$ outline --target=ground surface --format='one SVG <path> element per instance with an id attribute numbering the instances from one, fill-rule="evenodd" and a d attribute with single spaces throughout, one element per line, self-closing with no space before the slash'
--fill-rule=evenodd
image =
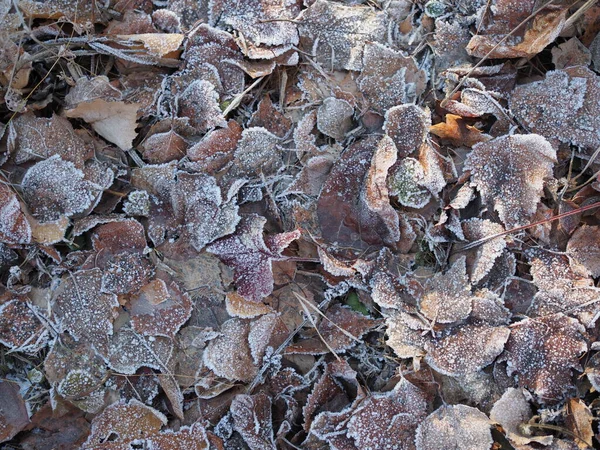
<path id="1" fill-rule="evenodd" d="M 600 257 L 598 154 L 600 150 L 600 6 L 593 1 L 475 0 L 392 1 L 266 0 L 0 0 L 0 441 L 5 449 L 273 449 L 582 449 L 596 445 L 600 367 L 598 334 Z"/>

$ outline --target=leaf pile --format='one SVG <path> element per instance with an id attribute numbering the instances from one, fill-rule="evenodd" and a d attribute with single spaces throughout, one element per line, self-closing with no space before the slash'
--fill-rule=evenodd
<path id="1" fill-rule="evenodd" d="M 488 0 L 409 1 L 257 0 L 127 0 L 88 1 L 0 0 L 0 443 L 12 449 L 387 449 L 583 449 L 597 446 L 600 379 L 600 237 L 598 155 L 600 148 L 600 5 L 592 2 Z"/>

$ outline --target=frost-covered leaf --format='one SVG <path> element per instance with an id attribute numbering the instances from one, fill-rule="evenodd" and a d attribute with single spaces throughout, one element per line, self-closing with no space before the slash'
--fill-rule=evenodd
<path id="1" fill-rule="evenodd" d="M 125 448 L 135 440 L 143 440 L 158 433 L 161 427 L 167 423 L 167 418 L 160 412 L 132 398 L 128 403 L 115 403 L 109 406 L 98 416 L 92 422 L 91 434 L 81 448 L 86 449 Z M 112 446 L 120 443 L 119 447 Z"/>
<path id="2" fill-rule="evenodd" d="M 190 426 L 185 426 L 181 427 L 175 432 L 171 430 L 166 430 L 158 434 L 149 437 L 146 441 L 152 450 L 171 450 L 175 449 L 180 450 L 205 450 L 209 448 L 209 441 L 205 429 L 200 423 L 196 422 Z"/>
<path id="3" fill-rule="evenodd" d="M 347 425 L 347 435 L 353 439 L 357 448 L 397 448 L 401 450 L 413 448 L 416 427 L 426 418 L 428 406 L 425 394 L 418 388 L 403 378 L 391 391 L 384 393 L 375 393 L 365 399 L 353 413 Z"/>
<path id="4" fill-rule="evenodd" d="M 387 135 L 391 137 L 397 148 L 399 158 L 405 157 L 418 150 L 427 138 L 429 129 L 431 125 L 431 119 L 428 111 L 416 105 L 410 104 L 406 104 L 393 107 L 386 111 L 385 118 L 384 129 Z"/>
<path id="5" fill-rule="evenodd" d="M 282 113 L 279 108 L 274 105 L 271 99 L 270 95 L 266 95 L 259 103 L 248 125 L 250 127 L 261 127 L 266 129 L 278 137 L 283 138 L 287 136 L 292 126 L 292 121 Z"/>
<path id="6" fill-rule="evenodd" d="M 235 151 L 234 155 L 236 162 L 232 173 L 242 177 L 246 176 L 250 177 L 262 175 L 271 175 L 276 173 L 283 168 L 282 151 L 279 145 L 280 139 L 276 136 L 265 129 L 260 127 L 254 127 L 245 129 Z"/>
<path id="7" fill-rule="evenodd" d="M 255 395 L 237 395 L 233 400 L 231 404 L 231 413 L 233 417 L 234 425 L 234 429 L 240 433 L 251 450 L 257 450 L 276 449 L 273 434 L 271 408 L 271 398 L 267 395 L 262 393 Z"/>
<path id="8" fill-rule="evenodd" d="M 551 49 L 552 57 L 552 61 L 556 69 L 563 69 L 574 66 L 589 66 L 591 62 L 591 54 L 587 47 L 583 45 L 577 37 L 573 37 L 563 43 Z"/>
<path id="9" fill-rule="evenodd" d="M 568 241 L 567 248 L 567 253 L 579 263 L 583 265 L 593 278 L 600 277 L 600 227 L 596 226 L 584 225 L 577 229 Z"/>
<path id="10" fill-rule="evenodd" d="M 471 40 L 467 46 L 469 54 L 482 58 L 515 58 L 522 57 L 531 58 L 540 52 L 558 36 L 564 25 L 567 11 L 564 7 L 552 5 L 538 10 L 537 14 L 530 20 L 528 16 L 540 6 L 533 0 L 525 0 L 517 2 L 510 0 L 498 0 L 494 6 L 493 10 L 487 10 L 485 5 L 481 7 L 488 13 L 482 15 L 479 31 Z"/>
<path id="11" fill-rule="evenodd" d="M 526 319 L 512 325 L 510 336 L 506 344 L 504 358 L 508 364 L 507 371 L 509 375 L 516 375 L 519 386 L 532 390 L 540 401 L 546 403 L 553 403 L 561 399 L 565 392 L 572 387 L 571 373 L 572 369 L 580 370 L 579 357 L 588 349 L 584 336 L 585 329 L 577 320 L 567 317 L 562 314 L 556 314 L 551 316 L 533 319 Z"/>
<path id="12" fill-rule="evenodd" d="M 516 446 L 526 445 L 532 442 L 537 442 L 544 445 L 549 445 L 553 440 L 552 436 L 528 436 L 523 433 L 521 425 L 528 422 L 533 414 L 528 398 L 531 396 L 522 389 L 516 389 L 511 387 L 506 390 L 502 396 L 494 405 L 490 412 L 490 420 L 502 426 L 509 441 Z"/>
<path id="13" fill-rule="evenodd" d="M 44 159 L 54 155 L 59 155 L 63 160 L 73 162 L 77 168 L 82 168 L 84 161 L 93 155 L 93 147 L 76 134 L 70 122 L 61 116 L 54 115 L 50 118 L 36 117 L 30 114 L 22 114 L 9 123 L 10 135 L 15 137 L 9 140 L 9 147 L 14 156 L 16 164 L 21 164 L 26 161 Z"/>
<path id="14" fill-rule="evenodd" d="M 183 41 L 185 36 L 179 33 L 140 33 L 138 34 L 122 34 L 115 36 L 119 39 L 132 42 L 140 42 L 150 55 L 158 57 L 168 57 L 179 49 Z M 130 44 L 129 47 L 133 47 Z"/>
<path id="15" fill-rule="evenodd" d="M 226 299 L 226 309 L 228 314 L 233 317 L 246 318 L 252 318 L 273 312 L 273 309 L 265 304 L 249 301 L 240 295 L 234 292 L 232 292 L 227 294 Z"/>
<path id="16" fill-rule="evenodd" d="M 387 184 L 389 189 L 390 195 L 397 197 L 399 203 L 410 208 L 421 208 L 425 206 L 431 198 L 431 194 L 423 185 L 425 178 L 425 174 L 422 166 L 419 161 L 413 158 L 408 157 L 401 160 L 392 170 L 388 179 Z"/>
<path id="17" fill-rule="evenodd" d="M 300 43 L 309 54 L 315 56 L 317 61 L 325 68 L 339 70 L 361 70 L 363 66 L 363 50 L 367 42 L 385 42 L 386 30 L 386 21 L 384 12 L 376 12 L 371 6 L 348 6 L 326 0 L 317 0 L 299 16 Z"/>
<path id="18" fill-rule="evenodd" d="M 354 113 L 354 108 L 345 100 L 333 97 L 329 97 L 324 100 L 322 105 L 317 109 L 317 127 L 322 133 L 339 141 L 343 141 L 347 133 L 352 127 L 352 117 Z"/>
<path id="19" fill-rule="evenodd" d="M 165 336 L 173 339 L 181 327 L 190 317 L 192 310 L 192 302 L 188 294 L 181 291 L 177 285 L 173 282 L 168 285 L 159 278 L 144 286 L 130 298 L 130 306 L 131 322 L 134 330 L 143 335 L 154 336 Z"/>
<path id="20" fill-rule="evenodd" d="M 565 69 L 547 72 L 545 79 L 516 87 L 510 97 L 510 108 L 517 119 L 531 132 L 540 134 L 556 146 L 560 143 L 568 143 L 582 147 L 592 151 L 600 145 L 600 77 L 587 68 L 579 66 Z"/>
<path id="21" fill-rule="evenodd" d="M 489 450 L 494 442 L 490 429 L 490 422 L 487 416 L 478 409 L 459 404 L 443 406 L 439 408 L 427 417 L 418 427 L 415 442 L 417 450 L 436 450 L 442 448 L 459 448 L 467 450 Z"/>
<path id="22" fill-rule="evenodd" d="M 189 85 L 182 93 L 178 100 L 180 117 L 187 117 L 190 121 L 190 125 L 195 128 L 198 133 L 202 133 L 214 127 L 226 127 L 227 123 L 222 114 L 219 104 L 219 97 L 213 85 L 209 81 L 201 80 L 196 80 Z"/>
<path id="23" fill-rule="evenodd" d="M 102 355 L 111 369 L 119 373 L 130 375 L 135 374 L 137 370 L 143 367 L 150 367 L 157 370 L 167 371 L 167 363 L 171 357 L 173 349 L 173 344 L 170 339 L 160 336 L 143 336 L 130 328 L 123 327 L 115 331 L 109 343 L 108 348 Z"/>
<path id="24" fill-rule="evenodd" d="M 55 221 L 64 216 L 68 217 L 83 212 L 90 207 L 102 190 L 84 178 L 84 173 L 71 162 L 63 160 L 56 155 L 37 163 L 28 170 L 22 181 L 23 196 L 34 217 L 41 222 Z"/>
<path id="25" fill-rule="evenodd" d="M 543 191 L 544 179 L 552 177 L 553 166 L 556 161 L 556 152 L 548 142 L 541 135 L 520 135 L 504 136 L 484 143 L 476 144 L 468 156 L 465 165 L 465 170 L 470 170 L 472 182 L 477 188 L 486 202 L 492 203 L 500 218 L 508 228 L 527 224 L 531 215 L 535 212 Z"/>
<path id="26" fill-rule="evenodd" d="M 445 274 L 438 273 L 425 284 L 424 288 L 424 292 L 419 304 L 421 313 L 431 320 L 441 323 L 450 323 L 459 321 L 468 317 L 472 309 L 472 299 L 469 282 L 466 273 L 465 257 L 463 256 L 457 260 Z"/>
<path id="27" fill-rule="evenodd" d="M 451 376 L 463 376 L 480 370 L 492 363 L 502 352 L 509 337 L 510 332 L 508 327 L 498 327 L 466 325 L 459 328 L 456 332 L 440 338 L 435 339 L 425 344 L 426 358 L 427 363 L 438 372 Z"/>
<path id="28" fill-rule="evenodd" d="M 232 189 L 224 196 L 214 177 L 203 174 L 188 174 L 184 172 L 177 172 L 177 184 L 171 192 L 172 203 L 175 215 L 180 217 L 185 229 L 190 237 L 190 241 L 196 250 L 200 251 L 208 244 L 217 239 L 233 233 L 240 220 L 235 196 L 237 188 Z"/>
<path id="29" fill-rule="evenodd" d="M 230 120 L 225 128 L 213 130 L 207 134 L 196 144 L 189 148 L 187 154 L 191 161 L 196 162 L 199 168 L 209 174 L 212 174 L 226 167 L 234 159 L 234 152 L 237 147 L 238 142 L 242 136 L 242 129 L 237 122 Z"/>
<path id="30" fill-rule="evenodd" d="M 12 299 L 0 305 L 0 343 L 12 350 L 27 351 L 35 352 L 43 345 L 47 339 L 47 331 L 42 323 L 33 311 L 34 306 L 22 299 Z"/>
<path id="31" fill-rule="evenodd" d="M 186 155 L 188 146 L 188 141 L 175 130 L 171 129 L 163 132 L 157 132 L 150 135 L 142 142 L 141 146 L 143 149 L 143 158 L 150 163 L 157 164 L 165 163 L 174 160 L 178 160 Z"/>
<path id="32" fill-rule="evenodd" d="M 1 182 L 0 187 L 0 242 L 7 244 L 25 244 L 31 242 L 32 236 L 32 232 L 30 224 L 27 218 L 16 194 L 7 184 Z"/>
<path id="33" fill-rule="evenodd" d="M 119 305 L 115 295 L 101 292 L 102 274 L 101 269 L 93 269 L 71 273 L 63 277 L 60 284 L 53 294 L 54 310 L 60 321 L 62 328 L 67 330 L 77 340 L 83 340 L 91 343 L 100 351 L 106 348 L 110 336 L 113 332 L 113 321 L 116 316 L 116 309 Z"/>
<path id="34" fill-rule="evenodd" d="M 242 218 L 235 233 L 231 236 L 221 239 L 206 247 L 209 252 L 217 255 L 219 259 L 234 270 L 234 280 L 239 294 L 251 301 L 259 302 L 273 291 L 272 260 L 286 259 L 280 254 L 290 243 L 300 237 L 300 232 L 296 231 L 267 236 L 263 239 L 263 229 L 266 219 L 260 216 L 252 214 Z"/>
<path id="35" fill-rule="evenodd" d="M 6 380 L 0 380 L 0 397 L 2 401 L 0 405 L 0 443 L 10 440 L 26 426 L 30 422 L 26 404 L 19 391 L 20 391 L 18 384 L 12 381 Z"/>
<path id="36" fill-rule="evenodd" d="M 368 101 L 371 109 L 382 114 L 391 108 L 402 104 L 414 102 L 418 96 L 423 93 L 426 83 L 426 76 L 424 71 L 419 69 L 414 59 L 379 43 L 367 43 L 364 48 L 362 72 L 357 79 L 357 85 Z"/>
<path id="37" fill-rule="evenodd" d="M 467 264 L 471 282 L 472 284 L 476 284 L 484 278 L 492 269 L 496 260 L 502 253 L 506 247 L 506 242 L 504 238 L 497 238 L 487 242 L 480 246 L 473 252 L 467 255 Z M 476 241 L 505 231 L 501 225 L 486 219 L 473 218 L 462 222 L 462 229 L 466 240 L 471 241 Z"/>

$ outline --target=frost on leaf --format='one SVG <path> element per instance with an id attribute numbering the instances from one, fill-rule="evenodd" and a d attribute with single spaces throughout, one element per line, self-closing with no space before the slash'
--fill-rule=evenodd
<path id="1" fill-rule="evenodd" d="M 410 208 L 421 208 L 425 206 L 431 198 L 431 194 L 423 185 L 425 178 L 425 174 L 422 166 L 419 161 L 410 157 L 401 160 L 398 164 L 394 166 L 387 181 L 390 195 L 396 197 L 399 203 Z"/>
<path id="2" fill-rule="evenodd" d="M 129 328 L 123 327 L 114 333 L 109 343 L 108 349 L 102 355 L 111 369 L 119 373 L 131 375 L 142 367 L 150 367 L 157 370 L 166 371 L 166 364 L 171 357 L 173 349 L 173 343 L 169 338 L 152 336 L 148 337 L 140 334 Z"/>
<path id="3" fill-rule="evenodd" d="M 352 117 L 354 113 L 354 108 L 346 100 L 329 97 L 324 100 L 322 105 L 317 109 L 317 127 L 322 133 L 339 141 L 343 141 L 347 133 L 352 127 Z"/>
<path id="4" fill-rule="evenodd" d="M 141 33 L 137 34 L 131 34 L 117 35 L 116 38 L 129 41 L 128 46 L 132 47 L 131 43 L 136 42 L 140 42 L 150 55 L 158 57 L 168 57 L 178 51 L 182 43 L 185 36 L 179 33 Z"/>
<path id="5" fill-rule="evenodd" d="M 30 421 L 26 404 L 20 393 L 19 385 L 12 381 L 4 380 L 0 380 L 0 398 L 2 398 L 2 403 L 0 406 L 0 443 L 10 440 L 18 433 L 29 424 Z"/>
<path id="6" fill-rule="evenodd" d="M 234 153 L 235 161 L 232 174 L 251 177 L 262 175 L 273 175 L 283 168 L 282 151 L 279 145 L 280 139 L 276 136 L 265 129 L 260 127 L 246 128 L 242 133 L 242 136 Z"/>
<path id="7" fill-rule="evenodd" d="M 371 6 L 348 6 L 326 0 L 317 0 L 298 18 L 299 22 L 300 42 L 305 51 L 315 56 L 316 61 L 328 70 L 349 70 L 360 71 L 363 66 L 363 51 L 367 42 L 385 42 L 387 27 L 384 12 L 376 12 Z"/>
<path id="8" fill-rule="evenodd" d="M 234 280 L 236 284 L 238 294 L 251 301 L 259 302 L 273 291 L 273 283 L 272 260 L 282 260 L 286 258 L 280 253 L 293 241 L 300 237 L 300 231 L 295 231 L 263 237 L 263 229 L 266 218 L 253 214 L 242 218 L 238 225 L 236 232 L 232 235 L 221 239 L 211 244 L 206 248 L 209 252 L 214 254 L 224 263 L 234 270 Z"/>
<path id="9" fill-rule="evenodd" d="M 92 427 L 90 435 L 82 447 L 83 449 L 122 448 L 127 448 L 132 441 L 145 439 L 158 433 L 161 427 L 167 423 L 167 418 L 160 412 L 132 398 L 128 403 L 115 403 L 109 406 L 98 416 L 92 422 Z"/>
<path id="10" fill-rule="evenodd" d="M 413 57 L 409 56 L 404 56 L 401 52 L 395 51 L 379 43 L 369 43 L 364 46 L 363 67 L 360 75 L 357 79 L 357 85 L 368 101 L 371 109 L 382 114 L 394 106 L 414 102 L 418 96 L 422 94 L 425 88 L 426 82 L 425 72 L 419 69 Z"/>
<path id="11" fill-rule="evenodd" d="M 442 406 L 424 419 L 417 429 L 415 442 L 417 450 L 436 450 L 442 448 L 458 448 L 466 450 L 489 450 L 494 442 L 490 429 L 490 422 L 487 416 L 477 409 L 466 405 L 459 404 Z"/>
<path id="12" fill-rule="evenodd" d="M 560 143 L 568 143 L 592 150 L 600 146 L 600 77 L 590 70 L 582 66 L 547 72 L 545 79 L 515 87 L 510 97 L 510 107 L 517 120 L 532 132 L 543 136 L 556 146 Z"/>
<path id="13" fill-rule="evenodd" d="M 552 171 L 556 158 L 556 153 L 548 141 L 539 135 L 520 135 L 504 136 L 484 143 L 476 144 L 467 158 L 465 165 L 465 170 L 470 170 L 472 182 L 477 188 L 485 201 L 493 205 L 503 223 L 509 228 L 527 224 L 531 215 L 535 212 L 543 191 L 544 179 L 552 177 Z"/>
<path id="14" fill-rule="evenodd" d="M 433 340 L 425 345 L 427 363 L 436 371 L 445 375 L 454 376 L 463 376 L 480 370 L 492 363 L 502 352 L 510 333 L 508 327 L 498 327 L 465 325 L 452 334 Z"/>
<path id="15" fill-rule="evenodd" d="M 534 0 L 525 0 L 517 2 L 510 0 L 498 0 L 495 4 L 493 9 L 489 9 L 484 5 L 480 27 L 480 31 L 470 41 L 466 47 L 469 54 L 482 58 L 516 58 L 520 57 L 531 58 L 540 52 L 558 36 L 564 26 L 567 10 L 562 7 L 553 5 L 539 10 L 533 18 L 528 19 L 532 12 L 539 8 L 539 4 Z"/>
<path id="16" fill-rule="evenodd" d="M 170 430 L 166 430 L 158 434 L 152 436 L 146 440 L 152 450 L 171 450 L 175 449 L 196 450 L 205 450 L 209 448 L 209 442 L 204 427 L 197 422 L 190 426 L 182 426 L 178 431 L 174 432 Z"/>
<path id="17" fill-rule="evenodd" d="M 578 229 L 574 233 L 569 240 L 567 247 L 567 253 L 579 263 L 584 266 L 591 276 L 595 278 L 600 276 L 600 227 L 596 226 L 589 226 L 584 224 Z"/>
<path id="18" fill-rule="evenodd" d="M 274 449 L 275 445 L 272 426 L 271 403 L 271 398 L 263 393 L 255 395 L 246 395 L 242 394 L 238 395 L 233 399 L 230 409 L 234 423 L 234 429 L 241 434 L 244 440 L 248 445 L 250 449 L 256 450 L 263 449 Z"/>
<path id="19" fill-rule="evenodd" d="M 0 183 L 0 241 L 4 244 L 23 244 L 30 243 L 32 238 L 32 232 L 30 224 L 23 210 L 16 193 L 12 190 L 8 184 Z"/>
<path id="20" fill-rule="evenodd" d="M 508 388 L 499 400 L 495 403 L 490 412 L 490 420 L 502 426 L 508 440 L 515 446 L 520 446 L 535 442 L 545 445 L 551 444 L 553 440 L 552 436 L 538 436 L 524 435 L 521 428 L 521 425 L 528 422 L 533 415 L 531 407 L 528 398 L 532 396 L 522 389 Z"/>
<path id="21" fill-rule="evenodd" d="M 405 157 L 418 150 L 427 138 L 429 129 L 431 125 L 430 113 L 417 105 L 407 104 L 395 106 L 386 111 L 385 118 L 384 129 L 387 135 L 391 137 L 395 144 L 400 158 Z"/>
<path id="22" fill-rule="evenodd" d="M 542 403 L 554 403 L 561 399 L 566 391 L 572 387 L 572 369 L 581 370 L 579 358 L 587 349 L 587 345 L 583 335 L 585 331 L 584 327 L 576 320 L 560 314 L 533 319 L 529 318 L 512 325 L 510 336 L 506 344 L 504 357 L 507 362 L 507 374 L 516 376 L 519 386 L 530 389 Z"/>
<path id="23" fill-rule="evenodd" d="M 121 102 L 121 93 L 110 85 L 108 78 L 104 76 L 99 76 L 91 79 L 84 77 L 79 78 L 76 85 L 65 98 L 66 107 L 65 115 L 70 118 L 82 119 L 91 125 L 96 132 L 108 141 L 116 145 L 123 150 L 128 150 L 132 147 L 133 141 L 137 135 L 135 129 L 137 125 L 137 113 L 142 104 Z"/>
<path id="24" fill-rule="evenodd" d="M 386 200 L 380 191 L 375 202 L 375 186 L 381 183 L 380 177 L 383 176 L 393 155 L 388 155 L 389 147 L 386 141 L 381 141 L 376 138 L 368 138 L 354 144 L 348 148 L 334 165 L 322 189 L 317 206 L 317 215 L 323 239 L 341 256 L 350 259 L 366 252 L 375 252 L 385 244 L 393 245 L 398 240 L 399 230 L 392 224 L 391 209 L 384 206 Z M 373 162 L 377 165 L 371 170 Z"/>
<path id="25" fill-rule="evenodd" d="M 156 336 L 165 336 L 173 339 L 181 327 L 190 317 L 192 310 L 192 302 L 187 293 L 182 292 L 173 281 L 168 285 L 160 279 L 156 279 L 144 286 L 130 298 L 130 308 L 131 322 L 134 330 L 143 335 Z"/>
<path id="26" fill-rule="evenodd" d="M 238 189 L 231 189 L 225 199 L 214 177 L 203 174 L 188 174 L 184 172 L 178 172 L 176 185 L 171 192 L 171 196 L 174 213 L 181 222 L 190 238 L 190 242 L 196 250 L 200 251 L 208 244 L 217 239 L 233 233 L 240 219 L 237 213 L 238 207 L 235 197 Z"/>
<path id="27" fill-rule="evenodd" d="M 272 308 L 262 303 L 258 303 L 246 300 L 245 298 L 235 292 L 227 293 L 226 300 L 226 309 L 228 314 L 233 317 L 246 318 L 252 318 L 273 312 Z"/>
<path id="28" fill-rule="evenodd" d="M 472 310 L 472 299 L 469 282 L 466 273 L 465 257 L 460 257 L 445 274 L 440 273 L 436 273 L 433 278 L 429 279 L 424 287 L 424 293 L 419 304 L 421 313 L 429 319 L 439 323 L 450 323 L 459 321 L 467 318 Z"/>
<path id="29" fill-rule="evenodd" d="M 232 381 L 240 380 L 246 382 L 251 381 L 257 373 L 257 368 L 254 364 L 248 343 L 248 336 L 250 331 L 250 327 L 248 323 L 239 319 L 230 319 L 221 325 L 221 335 L 209 342 L 203 355 L 204 364 L 218 376 L 226 378 Z"/>
<path id="30" fill-rule="evenodd" d="M 59 286 L 53 294 L 53 308 L 63 328 L 67 330 L 77 340 L 83 340 L 92 344 L 100 351 L 104 350 L 113 331 L 113 322 L 117 308 L 119 304 L 115 295 L 101 293 L 102 273 L 100 269 L 93 269 L 71 273 L 63 277 Z"/>
<path id="31" fill-rule="evenodd" d="M 235 120 L 230 120 L 225 128 L 213 130 L 207 134 L 197 143 L 188 149 L 187 154 L 191 161 L 194 161 L 200 170 L 209 174 L 214 174 L 227 166 L 233 159 L 234 152 L 238 143 L 242 136 L 242 128 Z"/>
<path id="32" fill-rule="evenodd" d="M 353 439 L 357 448 L 386 448 L 411 449 L 413 445 L 416 427 L 426 418 L 428 405 L 425 394 L 418 388 L 403 378 L 391 391 L 384 393 L 375 393 L 365 399 L 355 411 L 348 422 L 347 429 L 347 435 Z"/>
<path id="33" fill-rule="evenodd" d="M 20 164 L 27 161 L 45 159 L 58 154 L 63 160 L 73 162 L 77 168 L 82 168 L 84 161 L 93 156 L 93 148 L 75 133 L 71 124 L 68 120 L 60 116 L 54 115 L 50 118 L 42 118 L 27 114 L 18 117 L 9 123 L 9 136 L 14 136 L 14 139 L 9 139 L 9 148 L 14 155 L 15 163 Z"/>
<path id="34" fill-rule="evenodd" d="M 467 265 L 470 276 L 471 283 L 476 284 L 482 280 L 492 269 L 496 260 L 502 253 L 506 247 L 506 240 L 503 238 L 497 238 L 487 242 L 480 246 L 474 251 L 467 254 Z M 462 229 L 466 240 L 471 242 L 488 237 L 505 231 L 501 225 L 486 219 L 473 218 L 462 222 Z"/>
<path id="35" fill-rule="evenodd" d="M 219 104 L 219 96 L 215 90 L 214 86 L 209 81 L 201 80 L 195 80 L 185 89 L 178 99 L 179 109 L 179 116 L 188 118 L 190 124 L 198 133 L 202 133 L 212 128 L 219 127 L 226 127 L 227 123 L 222 114 Z"/>
<path id="36" fill-rule="evenodd" d="M 13 350 L 36 352 L 45 343 L 47 334 L 46 330 L 32 309 L 34 307 L 29 302 L 18 299 L 12 299 L 0 305 L 0 343 Z"/>
<path id="37" fill-rule="evenodd" d="M 82 171 L 76 168 L 72 162 L 62 160 L 60 156 L 56 155 L 37 163 L 28 170 L 22 181 L 23 196 L 34 217 L 41 222 L 55 221 L 65 216 L 69 217 L 87 210 L 102 190 L 85 179 Z"/>

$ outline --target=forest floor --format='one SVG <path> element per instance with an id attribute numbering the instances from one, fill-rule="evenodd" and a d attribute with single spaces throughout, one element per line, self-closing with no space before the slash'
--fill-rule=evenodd
<path id="1" fill-rule="evenodd" d="M 600 376 L 600 157 L 600 6 L 597 1 L 537 0 L 0 0 L 0 448 L 9 450 L 81 449 L 407 449 L 430 450 L 586 449 L 600 446 L 598 423 Z"/>

